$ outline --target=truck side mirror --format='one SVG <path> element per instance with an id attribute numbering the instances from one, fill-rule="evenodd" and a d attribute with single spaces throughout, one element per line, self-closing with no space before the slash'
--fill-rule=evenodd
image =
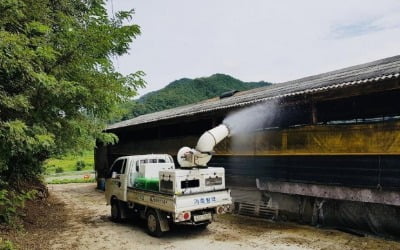
<path id="1" fill-rule="evenodd" d="M 112 172 L 112 174 L 111 178 L 115 179 L 117 176 L 117 172 Z"/>

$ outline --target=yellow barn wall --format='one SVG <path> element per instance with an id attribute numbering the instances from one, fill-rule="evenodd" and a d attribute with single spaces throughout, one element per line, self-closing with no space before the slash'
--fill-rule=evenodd
<path id="1" fill-rule="evenodd" d="M 235 136 L 227 139 L 215 148 L 216 154 L 225 155 L 237 154 L 242 155 L 329 155 L 383 154 L 400 154 L 400 122 L 391 122 L 389 123 L 363 124 L 349 125 L 318 125 L 306 126 L 295 128 L 260 131 L 239 136 Z"/>
<path id="2" fill-rule="evenodd" d="M 386 123 L 347 125 L 316 125 L 285 129 L 279 129 L 260 131 L 243 135 L 231 137 L 224 140 L 215 147 L 215 155 L 254 155 L 260 156 L 277 155 L 355 155 L 359 154 L 366 155 L 370 154 L 389 155 L 393 155 L 400 154 L 400 122 L 388 122 Z M 125 155 L 132 154 L 167 153 L 172 155 L 176 155 L 177 151 L 183 146 L 195 147 L 198 139 L 196 136 L 183 137 L 149 140 L 133 141 L 126 144 L 119 144 L 111 147 L 111 153 L 116 153 Z"/>

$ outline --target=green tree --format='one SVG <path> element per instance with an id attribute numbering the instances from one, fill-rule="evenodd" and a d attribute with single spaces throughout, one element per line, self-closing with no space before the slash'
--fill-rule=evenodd
<path id="1" fill-rule="evenodd" d="M 117 72 L 113 66 L 112 58 L 125 54 L 134 38 L 141 33 L 138 25 L 132 24 L 133 10 L 117 12 L 113 17 L 108 17 L 104 0 L 0 0 L 0 185 L 36 177 L 42 170 L 42 162 L 52 155 L 70 152 L 94 146 L 95 139 L 108 143 L 114 142 L 117 138 L 111 134 L 102 133 L 106 122 L 120 115 L 117 106 L 135 96 L 137 88 L 144 86 L 143 75 L 141 71 L 125 76 Z"/>

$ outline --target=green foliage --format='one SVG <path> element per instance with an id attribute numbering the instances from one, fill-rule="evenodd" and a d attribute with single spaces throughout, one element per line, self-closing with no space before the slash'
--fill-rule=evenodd
<path id="1" fill-rule="evenodd" d="M 86 165 L 84 161 L 82 160 L 78 160 L 76 163 L 76 170 L 79 171 L 83 170 L 84 169 Z"/>
<path id="2" fill-rule="evenodd" d="M 97 181 L 93 178 L 83 179 L 85 178 L 76 178 L 74 179 L 58 179 L 52 180 L 47 184 L 60 184 L 77 183 L 93 183 Z"/>
<path id="3" fill-rule="evenodd" d="M 116 136 L 102 132 L 109 120 L 121 115 L 118 108 L 120 104 L 130 99 L 136 94 L 137 88 L 144 86 L 143 75 L 141 71 L 125 76 L 115 71 L 111 58 L 125 54 L 134 38 L 141 33 L 139 27 L 132 23 L 133 10 L 116 13 L 114 17 L 108 17 L 104 0 L 42 0 L 38 1 L 26 0 L 2 0 L 0 4 L 0 160 L 0 180 L 18 185 L 20 180 L 34 178 L 43 171 L 42 164 L 49 156 L 81 151 L 84 148 L 93 148 L 96 139 L 105 143 L 112 143 L 117 140 Z"/>
<path id="4" fill-rule="evenodd" d="M 0 189 L 0 223 L 5 223 L 14 226 L 19 225 L 15 221 L 18 216 L 22 214 L 21 209 L 25 206 L 25 201 L 29 199 L 33 199 L 36 195 L 37 191 L 24 192 L 20 194 L 14 191 L 4 189 Z"/>
<path id="5" fill-rule="evenodd" d="M 135 101 L 121 105 L 121 109 L 126 110 L 127 114 L 122 119 L 127 119 L 141 115 L 158 111 L 194 103 L 219 96 L 223 93 L 232 90 L 236 90 L 241 91 L 250 89 L 269 85 L 271 83 L 263 82 L 243 82 L 230 76 L 222 74 L 216 74 L 208 77 L 193 79 L 184 78 L 171 83 L 163 89 L 148 94 Z"/>
<path id="6" fill-rule="evenodd" d="M 9 240 L 3 240 L 1 237 L 0 239 L 0 250 L 12 250 L 17 249 L 13 243 Z"/>
<path id="7" fill-rule="evenodd" d="M 94 159 L 93 150 L 89 150 L 83 152 L 79 154 L 72 154 L 56 158 L 51 158 L 45 161 L 44 167 L 46 170 L 46 174 L 51 174 L 55 173 L 55 169 L 58 167 L 62 168 L 64 172 L 69 172 L 78 170 L 77 169 L 77 165 L 76 167 L 78 161 L 82 161 L 86 164 L 82 170 L 93 170 L 94 168 Z"/>
<path id="8" fill-rule="evenodd" d="M 56 167 L 55 169 L 55 173 L 63 173 L 64 171 L 64 169 L 60 167 Z"/>

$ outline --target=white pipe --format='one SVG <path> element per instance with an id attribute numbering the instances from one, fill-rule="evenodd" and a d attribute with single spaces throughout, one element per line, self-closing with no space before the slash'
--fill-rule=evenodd
<path id="1" fill-rule="evenodd" d="M 196 150 L 202 153 L 208 153 L 212 152 L 215 145 L 222 141 L 225 137 L 229 136 L 229 130 L 227 126 L 223 124 L 220 125 L 212 129 L 205 132 L 199 139 L 197 143 Z"/>

